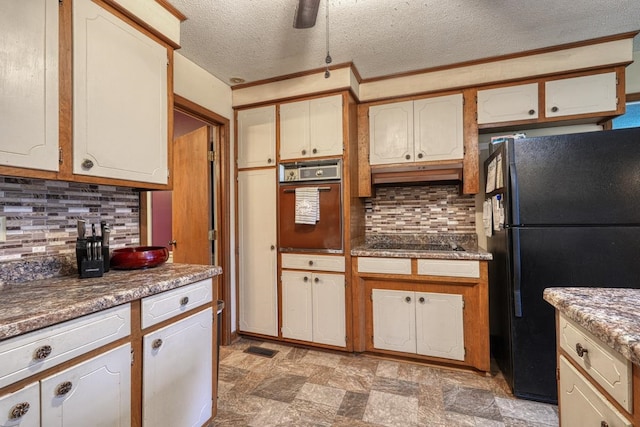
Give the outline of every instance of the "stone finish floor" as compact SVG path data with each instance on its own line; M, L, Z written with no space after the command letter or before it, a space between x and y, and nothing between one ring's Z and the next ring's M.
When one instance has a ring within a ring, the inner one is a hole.
M359 355L349 355L299 348L273 343L242 339L232 345L220 348L218 415L211 426L334 426L338 427L383 426L515 426L558 426L557 406L516 399L511 394L501 374L486 376L471 372ZM251 345L278 350L273 359L243 352Z

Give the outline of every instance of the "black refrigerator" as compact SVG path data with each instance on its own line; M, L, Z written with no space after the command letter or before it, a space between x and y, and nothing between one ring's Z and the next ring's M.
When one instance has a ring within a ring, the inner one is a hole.
M485 223L489 251L494 255L489 264L491 345L492 353L515 395L521 398L553 403L557 402L555 318L554 308L543 300L543 289L550 287L640 287L640 128L533 138L508 139L497 145L484 165L488 183L485 193L485 215L490 208L489 226Z

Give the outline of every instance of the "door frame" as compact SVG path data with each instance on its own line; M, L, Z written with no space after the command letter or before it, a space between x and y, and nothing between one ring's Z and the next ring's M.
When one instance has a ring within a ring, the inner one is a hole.
M231 290L230 279L231 275L230 210L231 203L230 194L230 120L174 93L174 109L198 119L206 124L217 128L217 136L214 142L217 161L219 162L219 168L214 167L212 171L214 179L218 182L219 194L213 194L218 199L211 204L216 211L214 214L217 222L217 254L218 264L222 269L222 273L218 277L218 299L224 300L226 309L222 311L220 345L227 345L231 344ZM146 222L146 194L141 192L141 221L140 228L141 240L146 241L149 231Z

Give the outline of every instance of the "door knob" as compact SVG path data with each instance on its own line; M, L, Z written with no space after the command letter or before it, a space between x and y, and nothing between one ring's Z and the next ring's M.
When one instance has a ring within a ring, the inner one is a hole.
M170 246L178 247L177 246L177 241L175 240L170 240L167 245Z

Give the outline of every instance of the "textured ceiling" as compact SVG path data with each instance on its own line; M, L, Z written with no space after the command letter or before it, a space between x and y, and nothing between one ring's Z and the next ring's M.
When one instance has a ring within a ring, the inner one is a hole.
M334 64L353 62L364 79L491 57L639 30L640 26L640 0L409 0L401 1L383 0L322 0L315 27L308 29L294 29L292 25L297 0L168 0L187 17L181 28L181 54L226 83L233 77L240 77L250 82L323 67L326 53L326 5L329 1L329 19L330 51ZM636 36L635 50L640 50L640 37Z

